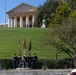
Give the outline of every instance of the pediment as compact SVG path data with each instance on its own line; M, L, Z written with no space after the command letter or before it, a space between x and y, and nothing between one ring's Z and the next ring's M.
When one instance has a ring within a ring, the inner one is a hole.
M7 14L11 13L24 12L33 11L37 10L37 8L33 6L23 3L19 5L11 10L7 12Z

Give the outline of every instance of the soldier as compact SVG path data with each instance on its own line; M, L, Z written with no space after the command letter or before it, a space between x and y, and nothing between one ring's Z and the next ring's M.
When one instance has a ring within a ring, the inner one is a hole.
M18 59L18 68L21 61L21 56L19 54Z
M17 67L17 58L16 54L14 54L13 61L13 68L16 69Z
M37 53L34 53L33 60L33 68L36 69L37 67L38 58L36 54Z
M27 64L27 58L25 53L24 58L24 68L26 68Z
M28 68L32 68L32 59L31 54L29 54L28 59Z

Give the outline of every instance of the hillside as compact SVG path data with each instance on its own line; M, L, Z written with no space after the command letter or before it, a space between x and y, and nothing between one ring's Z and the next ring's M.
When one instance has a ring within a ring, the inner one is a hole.
M26 41L26 54L28 55L29 54L28 49L29 40L31 37L32 41L32 49L30 53L33 55L34 51L36 53L39 59L47 59L54 58L55 59L56 50L51 46L49 45L47 46L43 45L41 39L46 36L44 36L46 33L47 32L50 30L47 28L41 28L43 29L39 28L0 28L0 59L11 59L12 58L14 53L16 53L18 56L18 48L19 38L20 40L20 47L21 45L20 50L22 55L23 54L22 45L22 41L25 37ZM67 55L63 53L63 54L60 55L61 58L65 56L65 57L69 57Z

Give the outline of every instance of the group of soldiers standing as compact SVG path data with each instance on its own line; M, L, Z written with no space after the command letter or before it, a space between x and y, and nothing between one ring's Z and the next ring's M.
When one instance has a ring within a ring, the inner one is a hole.
M26 54L24 54L24 55L21 59L21 56L18 56L17 58L16 54L14 54L13 61L13 67L14 69L22 67L24 68L28 68L32 69L30 68L36 69L37 68L38 56L37 58L36 54L35 52L33 56L32 57L30 53L27 58Z
M31 68L36 69L37 67L38 58L35 52L33 56L32 57L30 53L28 56L27 58L25 50L26 50L26 39L24 38L22 43L23 53L23 57L20 56L20 41L19 39L18 49L19 53L18 51L18 58L15 53L14 55L13 60L13 67L14 69L22 67L25 68ZM32 50L31 38L29 41L29 46L28 51L30 52L31 48Z

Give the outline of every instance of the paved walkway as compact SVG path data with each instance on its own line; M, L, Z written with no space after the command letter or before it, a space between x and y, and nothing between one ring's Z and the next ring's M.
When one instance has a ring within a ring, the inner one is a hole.
M19 68L15 70L14 69L12 70L4 70L0 71L0 75L70 75L68 73L73 69L60 69L56 70L58 69L45 70L31 70L20 68Z

